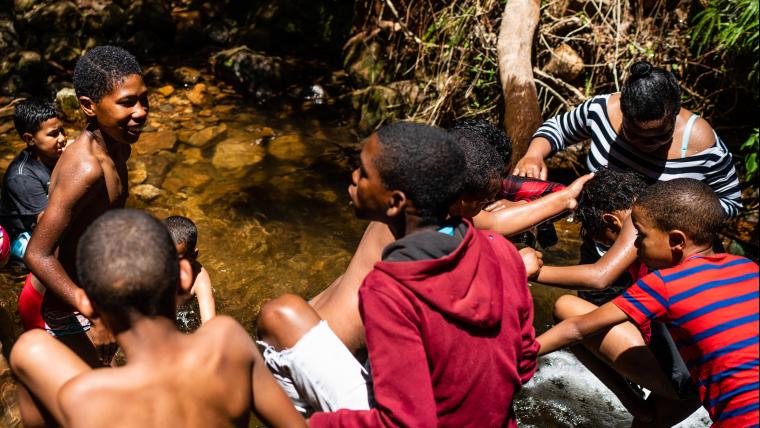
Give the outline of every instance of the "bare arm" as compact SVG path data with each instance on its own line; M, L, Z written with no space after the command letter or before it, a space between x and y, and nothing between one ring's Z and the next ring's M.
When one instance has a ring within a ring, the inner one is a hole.
M560 267L554 266L543 266L536 280L545 284L568 289L582 290L605 289L617 279L636 259L636 250L634 243L636 236L636 231L629 217L625 222L618 238L607 253L593 264Z
M575 209L577 205L577 198L585 183L592 178L594 174L587 174L575 180L571 185L564 189L527 203L510 205L495 212L482 211L473 218L474 225L480 229L492 230L506 236L510 236L528 229L567 210Z
M51 193L48 205L36 228L28 245L24 261L30 270L47 288L53 292L67 304L76 307L74 292L78 287L66 271L56 256L56 251L61 239L71 224L73 216L84 197L93 186L97 185L97 181L102 179L102 173L98 165L83 163L80 167L60 177L55 188Z
M205 323L216 315L215 304L215 300L213 294L210 277L207 271L203 266L196 277L192 288L192 292L196 297L199 305L200 315L202 323Z
M552 352L563 347L577 343L588 337L628 320L628 316L613 303L609 302L589 313L564 320L541 335L537 339L540 345L539 356Z

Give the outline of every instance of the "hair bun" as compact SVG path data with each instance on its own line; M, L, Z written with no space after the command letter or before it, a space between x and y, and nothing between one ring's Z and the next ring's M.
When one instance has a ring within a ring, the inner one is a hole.
M649 76L652 72L654 67L649 63L645 61L640 61L633 64L630 68L631 77L635 77L639 78Z

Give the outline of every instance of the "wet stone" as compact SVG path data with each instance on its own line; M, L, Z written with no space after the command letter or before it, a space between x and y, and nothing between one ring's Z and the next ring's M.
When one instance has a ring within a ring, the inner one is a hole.
M185 188L188 188L202 190L203 187L211 181L211 177L195 167L187 164L180 164L171 170L168 174L161 187L167 192L176 193Z
M212 110L208 109L204 109L200 111L196 114L200 117L211 117L213 114Z
M149 202L159 197L161 193L160 189L150 184L141 184L134 187L130 190L130 193L145 202Z
M186 86L194 85L200 80L201 74L199 70L189 67L180 67L175 69L173 74L175 79L180 83Z
M152 132L144 132L140 137L139 142L133 146L139 155L147 155L154 154L162 150L172 150L177 140L177 136L173 131L165 130L164 131Z
M79 101L75 91L73 88L63 88L56 93L55 99L58 110L66 120L74 121L78 119L80 114Z
M188 99L193 105L200 106L204 105L206 102L206 97L205 93L206 89L206 84L199 83L194 86L192 90L187 93L186 95Z
M170 96L175 92L175 88L171 85L166 85L157 89L157 92L166 97Z
M265 150L254 142L250 140L246 141L232 138L220 142L217 146L212 162L214 166L220 169L236 169L257 164L263 160L265 156Z
M136 159L135 161L131 161L128 165L128 173L129 181L130 185L136 185L144 183L147 178L148 174L145 163Z
M268 148L270 154L281 160L287 160L292 161L303 160L305 154L307 150L306 144L296 135L285 135L272 139Z
M201 130L192 135L187 142L190 145L196 147L204 147L215 141L224 137L226 133L227 129L226 125L222 124L221 125L209 127Z

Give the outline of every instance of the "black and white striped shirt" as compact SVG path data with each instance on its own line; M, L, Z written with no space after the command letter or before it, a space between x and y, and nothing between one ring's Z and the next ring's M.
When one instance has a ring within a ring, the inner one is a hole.
M568 146L591 138L590 150L586 160L588 170L593 171L605 166L618 170L633 170L645 176L650 182L671 180L677 178L691 178L703 181L713 189L719 198L723 209L728 217L734 217L741 207L741 195L738 178L733 164L732 155L719 137L715 133L715 145L694 155L678 159L664 160L651 158L623 140L612 127L607 110L607 103L611 93L594 97L586 101L571 111L554 117L544 122L533 137L544 137L551 143L552 153L563 150Z

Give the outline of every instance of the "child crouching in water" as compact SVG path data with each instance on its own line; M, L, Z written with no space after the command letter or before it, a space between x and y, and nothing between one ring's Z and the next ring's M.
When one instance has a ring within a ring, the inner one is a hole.
M545 354L565 346L580 342L627 321L640 327L653 320L660 320L665 323L699 390L700 399L716 426L758 426L758 265L743 257L713 253L713 243L725 220L719 200L706 184L690 179L678 179L667 182L659 182L643 191L633 206L631 217L638 234L635 243L639 260L654 271L640 279L620 296L587 314L568 318L539 337L540 354Z
M163 221L167 227L175 245L179 258L189 261L193 270L193 284L188 297L179 303L180 306L186 303L194 295L197 299L202 325L215 316L216 312L215 307L215 302L210 277L207 271L197 260L199 251L196 247L198 234L197 227L191 219L181 216L170 216Z

